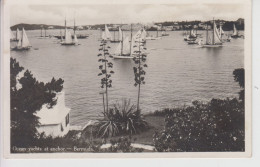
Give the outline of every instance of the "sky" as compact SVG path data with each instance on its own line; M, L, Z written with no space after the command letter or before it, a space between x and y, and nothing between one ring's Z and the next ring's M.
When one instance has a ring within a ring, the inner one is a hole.
M200 20L204 21L213 19L213 16L215 19L236 20L239 18L244 18L244 9L243 5L237 4L196 4L191 5L169 4L165 5L153 4L115 4L116 5L109 4L105 5L101 4L99 5L12 5L10 8L10 22L11 26L20 23L37 24L60 25L64 25L65 16L67 21L68 26L72 26L74 18L75 17L77 26L79 25L109 24L110 23L116 24L141 23L147 23L169 21L179 21Z

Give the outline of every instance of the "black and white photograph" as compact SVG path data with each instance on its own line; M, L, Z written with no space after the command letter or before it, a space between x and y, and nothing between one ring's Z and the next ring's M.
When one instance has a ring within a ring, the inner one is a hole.
M167 4L161 3L85 3L80 4L66 3L20 3L12 1L6 9L8 15L5 25L5 53L4 58L5 96L10 99L4 101L4 112L5 152L8 157L52 156L58 154L62 157L72 155L72 157L85 156L113 155L115 157L132 153L133 157L146 156L172 157L177 156L191 157L201 154L208 157L224 155L230 157L247 157L251 155L251 41L251 1L225 3L198 1L191 3L172 2Z

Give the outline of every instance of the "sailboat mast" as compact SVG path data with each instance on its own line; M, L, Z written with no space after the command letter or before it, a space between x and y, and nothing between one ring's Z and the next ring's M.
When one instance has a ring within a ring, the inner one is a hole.
M122 35L121 46L121 57L123 54L123 31L121 30L122 31Z
M45 38L46 36L46 28L45 30Z
M209 43L208 38L208 23L206 29L207 30L206 33L206 44L208 44Z
M74 36L75 34L76 27L75 24L75 16L74 18Z
M132 23L131 26L131 38L130 42L131 40L130 45L130 54L131 56L132 44Z
M24 29L23 27L22 32L21 45L22 47L23 45L23 41L24 33Z
M215 44L214 33L215 35L215 22L213 17L213 44Z
M114 42L115 40L115 30L114 32Z

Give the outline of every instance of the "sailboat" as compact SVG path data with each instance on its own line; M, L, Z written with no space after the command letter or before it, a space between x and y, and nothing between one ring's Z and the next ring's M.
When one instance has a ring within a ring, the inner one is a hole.
M18 42L17 43L17 44L13 50L28 50L32 47L31 46L25 31L23 27L22 31L22 35Z
M208 30L208 25L207 27L206 38L206 42L207 43L203 44L202 43L200 40L199 44L201 47L212 48L221 47L222 45L222 40L221 42L219 31L218 32L214 19L213 22L213 28L212 35L209 35Z
M10 30L10 41L16 41L16 38L13 33L11 29Z
M65 35L64 40L61 41L61 45L78 45L78 42L77 37L75 33L75 29L74 32L74 39L73 39L71 34L69 30L67 30L66 23L66 18L65 20ZM74 28L75 26L75 20L74 22Z
M235 24L233 24L233 34L230 36L233 38L239 38L240 37L236 28Z
M19 41L20 38L21 40L21 33L18 28L17 28L14 39L11 41Z
M122 32L119 26L118 35L118 39L116 39L115 34L115 30L114 32L113 39L109 41L112 43L119 43L121 41L122 37Z
M169 34L165 32L167 31L166 30L162 31L162 34L160 35L165 36L169 36Z
M50 37L47 36L46 29L47 28L41 28L41 32L40 39L45 39ZM44 30L44 34L43 36L43 32Z
M222 38L224 35L225 34L222 28L222 25L220 25L219 30L220 39L222 40Z
M106 24L105 26L105 30L106 31L102 32L102 40L109 41L107 40L111 40L111 35L107 26Z
M123 41L123 34L122 32L122 37L120 42L116 48L113 56L114 59L132 59L133 57L132 52L133 54L133 46L135 38L136 37L132 36L132 24L131 26L131 41L128 36Z

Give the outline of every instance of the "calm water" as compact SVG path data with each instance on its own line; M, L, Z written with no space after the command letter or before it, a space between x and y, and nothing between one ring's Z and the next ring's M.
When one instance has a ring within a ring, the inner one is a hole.
M189 104L194 100L200 100L207 101L214 98L238 97L237 93L240 89L238 84L234 82L232 73L234 69L243 67L244 63L243 58L243 50L244 39L234 39L229 43L225 43L223 47L219 48L199 48L194 45L187 45L183 38L182 32L173 31L170 35L159 40L147 41L146 47L149 53L147 60L148 67L146 70L147 73L145 77L146 84L141 86L141 95L140 106L143 112L150 112L167 107L180 106L185 104ZM90 35L88 39L78 39L81 45L77 46L61 46L56 39L39 39L40 31L26 31L33 48L28 51L19 52L15 51L11 51L11 56L15 58L27 69L31 70L35 77L39 80L46 82L50 81L52 77L65 79L64 88L66 101L66 105L71 108L71 125L83 125L89 120L98 118L103 110L102 105L102 96L98 94L101 90L100 85L100 79L97 75L99 72L98 66L99 64L97 56L100 42L97 40L100 35L100 31L81 31L80 33L85 33ZM109 91L110 104L121 101L124 98L131 99L132 104L136 104L137 94L137 89L134 85L133 63L132 60L110 60L113 61L115 74L112 76L113 86ZM60 30L53 30L46 33L58 35ZM111 54L117 44L111 43ZM151 32L151 34L156 34L156 32Z

